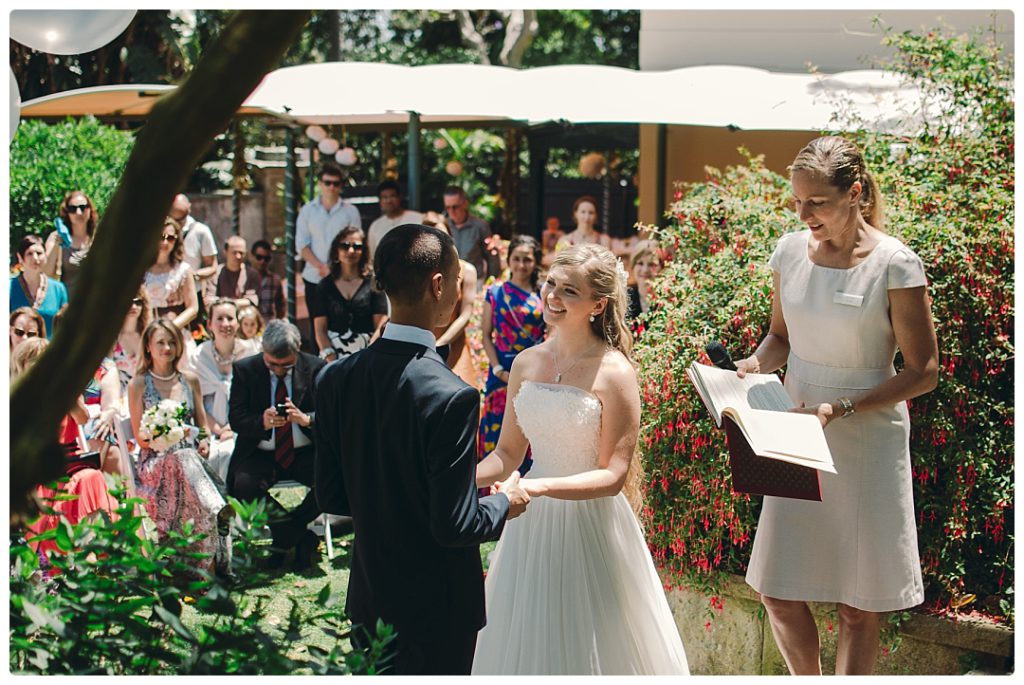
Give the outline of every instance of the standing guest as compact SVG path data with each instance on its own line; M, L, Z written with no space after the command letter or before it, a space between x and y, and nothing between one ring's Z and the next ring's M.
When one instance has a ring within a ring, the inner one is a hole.
M20 241L16 252L21 272L10 279L10 308L12 312L20 307L29 306L40 314L44 322L44 335L48 330L52 336L54 315L68 302L67 292L63 283L47 276L43 270L46 257L43 241L39 236L28 234Z
M239 329L238 336L244 340L250 340L255 342L257 346L261 345L262 337L265 327L265 321L260 312L255 306L241 306L238 312Z
M70 298L75 289L74 282L81 263L89 251L99 219L94 205L89 197L80 190L72 190L65 195L60 205L56 230L50 233L45 242L46 264L44 269L47 275L64 283Z
M457 186L448 186L443 192L445 215L460 258L472 264L477 269L478 281L481 285L488 275L497 275L497 268L490 257L487 240L492 234L489 224L484 220L469 213L469 199L465 191Z
M558 240L554 252L545 255L544 262L545 266L550 265L559 251L568 247L580 244L597 244L611 249L611 241L609 236L599 231L597 225L599 214L597 201L593 196L585 195L578 198L573 205L573 219L575 223L575 229Z
M138 462L139 493L146 499L146 510L161 537L182 532L184 522L192 520L194 533L206 534L190 551L206 554L207 558L190 560L199 571L225 573L229 569L230 551L228 536L219 534L232 512L224 497L223 484L206 462L210 442L191 434L177 444L157 452L139 432L144 411L168 398L187 407L186 421L197 428L207 428L207 423L198 378L190 372L177 370L185 349L182 331L168 319L158 318L149 324L143 333L141 366L128 387L129 413L134 436L141 449Z
M199 306L203 307L205 299L212 297L218 265L216 242L212 231L209 226L195 219L191 212L191 203L187 196L179 193L174 198L168 215L180 223L182 227L184 261L192 268L199 299ZM197 316L192 322L197 325L202 317Z
M387 300L383 292L374 289L364 235L361 229L350 227L342 230L333 240L330 247L331 273L319 283L315 294L318 314L314 320L314 328L321 358L327 361L332 361L366 347L387 316Z
M644 241L637 244L629 258L629 283L627 289L628 303L627 320L633 322L641 313L647 313L650 309L650 280L660 271L662 264L656 243L649 241Z
M12 353L17 346L26 341L37 337L46 338L46 330L45 323L39 313L30 307L22 306L12 311L10 315L10 349Z
M155 262L145 273L143 281L154 316L161 318L168 318L181 330L187 330L190 322L195 318L198 312L198 298L195 284L189 264L183 260L183 244L180 224L170 217L166 217Z
M916 606L924 599L914 511L909 443L910 426L906 402L936 387L938 352L922 261L908 247L883 232L882 196L857 147L839 136L814 139L799 152L790 168L796 211L809 230L782 236L769 262L775 274L770 330L753 355L736 363L739 373L771 373L786 365L785 387L800 411L818 416L839 474L821 473L822 503L765 496L745 580L761 595L776 641L792 675L821 674L819 638L807 601L838 603L839 623L836 660L837 674L871 674L875 665L884 613ZM893 363L897 346L903 355L903 369L896 373Z
M508 281L492 285L487 291L481 320L483 344L490 366L485 388L478 452L481 459L494 450L499 438L506 402L507 385L513 361L521 351L543 342L546 330L542 302L539 292L541 249L539 242L531 236L520 235L512 238L509 247L509 265L511 277ZM528 453L520 470L525 475L533 461Z
M464 381L470 386L478 388L479 383L471 352L466 342L466 328L472 316L477 294L476 286L477 276L475 267L467 261L460 259L460 293L448 325L435 329L438 348L447 348L448 352L446 359L449 367ZM437 227L451 235L450 230L444 218L435 212L427 212L422 219L422 225Z
M304 282L306 302L311 328L316 317L322 314L316 307L316 289L319 282L330 275L330 245L341 230L350 227L362 228L360 213L353 204L341 198L342 174L340 168L332 164L324 164L320 171L320 194L301 208L296 221L296 248L305 262L302 277Z
M398 183L392 180L385 180L378 185L377 191L382 214L370 224L367 234L369 256L372 261L374 251L381 238L388 232L397 226L409 223L420 223L423 216L420 212L402 208L401 189Z
M121 395L126 398L128 385L139 367L142 335L152 318L147 291L143 285L132 300L110 355L118 371Z
M408 223L389 232L377 247L374 272L392 305L392 320L372 347L329 365L319 377L316 395L317 419L316 498L329 513L351 514L356 533L345 609L354 626L351 639L354 649L366 646L366 629L373 631L379 620L394 626L398 637L386 648L395 675L469 674L478 631L486 623L479 544L499 537L507 519L522 513L528 501L518 486L518 473L502 483L494 496L478 497L474 482L476 410L480 393L459 380L437 355L432 330L449 319L459 292L457 254L450 236L435 228Z
M304 570L314 564L318 545L317 536L306 527L321 513L314 494L313 380L326 363L316 357L299 351L301 340L298 328L287 321L276 319L268 323L262 342L262 353L235 361L229 401L229 423L237 438L228 473L229 490L234 497L247 501L265 498L273 518L270 527L273 538L270 566L277 569L283 564L288 551L295 549L294 570ZM310 488L304 500L289 513L267 492L280 480L295 480Z
M211 446L210 465L222 479L226 479L229 460L234 447L235 435L230 426L228 413L230 392L234 361L259 353L259 347L255 341L238 338L238 305L234 299L220 298L209 303L209 326L213 337L199 345L192 364L199 380L204 408L206 412L213 442Z
M220 268L216 281L215 293L217 298L229 298L239 301L245 299L257 306L259 302L257 291L260 287L261 277L258 271L244 262L247 250L246 241L241 236L233 235L227 239L224 245L226 263Z
M56 539L44 540L34 540L40 535L57 527L62 517L73 525L104 511L113 518L118 504L109 493L107 480L99 469L85 467L71 473L67 481L58 484L56 489L43 484L37 487L37 497L52 509L52 513L45 513L28 526L27 543L46 561L53 552L60 552ZM77 420L85 418L85 408L80 397L70 413L61 420L59 438L69 457L79 456L82 448ZM43 337L37 337L19 346L11 355L11 383L26 372L48 346L48 341Z
M265 239L256 240L251 248L252 258L259 276L259 285L257 289L259 312L265 321L276 318L284 319L287 315L286 301L281 277L270 269L272 250L270 243Z

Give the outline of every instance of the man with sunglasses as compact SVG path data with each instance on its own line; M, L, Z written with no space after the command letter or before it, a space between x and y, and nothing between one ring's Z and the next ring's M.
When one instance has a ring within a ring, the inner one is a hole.
M318 282L330 273L330 245L336 235L344 228L351 226L362 229L361 217L357 208L351 203L341 198L342 172L336 165L328 163L321 166L319 195L303 206L298 215L296 225L296 248L305 262L302 276L305 288L305 296L310 322L309 339L312 345L316 345L311 323L317 315L321 315L314 295Z
M295 549L294 570L304 570L316 562L318 539L307 527L321 512L315 498L313 433L314 415L314 379L325 364L320 358L299 351L301 339L298 328L288 321L276 319L268 323L262 339L262 353L243 358L234 363L229 402L229 423L237 436L226 479L229 493L240 500L247 501L266 498L273 541L272 568L280 568L288 551ZM289 512L267 493L270 487L281 480L295 480L307 486L309 490L303 502Z
M285 297L281 277L270 269L270 265L272 257L272 247L268 241L261 239L254 242L251 251L253 263L260 277L257 293L259 300L258 308L261 314L266 321L276 318L284 319L287 314Z

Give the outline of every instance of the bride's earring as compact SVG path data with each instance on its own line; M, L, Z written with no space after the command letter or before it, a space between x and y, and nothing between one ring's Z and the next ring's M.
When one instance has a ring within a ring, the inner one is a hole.
M593 314L592 313L589 317L589 320L592 324L595 320L595 315Z

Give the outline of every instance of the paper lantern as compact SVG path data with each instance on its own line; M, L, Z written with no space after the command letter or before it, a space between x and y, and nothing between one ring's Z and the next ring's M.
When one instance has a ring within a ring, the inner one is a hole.
M311 125L306 128L305 133L308 138L314 142L318 143L327 137L327 132L323 127L316 125Z
M19 43L38 51L54 54L70 55L91 52L108 44L126 30L136 14L136 10L13 10L10 15L10 37Z
M331 138L325 138L318 142L318 148L320 152L326 155L332 155L337 152L340 146L338 140Z
M10 104L10 139L13 140L20 120L20 114L21 100L19 87L15 76L13 70L10 70L10 96L9 100Z
M443 138L436 138L433 142L433 146L435 150L442 150L448 147L447 141Z
M447 163L445 167L446 172L452 176L457 176L463 173L463 166L461 162L457 160L454 160Z
M603 155L597 152L593 152L583 156L579 163L579 170L582 175L587 178L595 179L600 177L605 167L605 160Z
M356 164L357 160L357 156L355 150L350 147L346 147L337 151L335 155L335 160L340 164L344 166L352 166Z

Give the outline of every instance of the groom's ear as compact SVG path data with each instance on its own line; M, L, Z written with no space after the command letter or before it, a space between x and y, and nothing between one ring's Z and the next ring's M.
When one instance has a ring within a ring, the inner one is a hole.
M440 301L442 295L442 291L444 283L444 276L439 272L437 272L432 275L429 283L430 293L431 297L436 301Z

